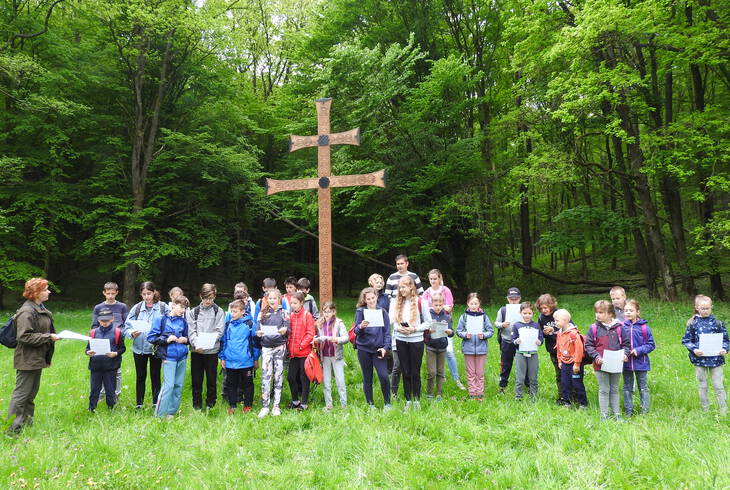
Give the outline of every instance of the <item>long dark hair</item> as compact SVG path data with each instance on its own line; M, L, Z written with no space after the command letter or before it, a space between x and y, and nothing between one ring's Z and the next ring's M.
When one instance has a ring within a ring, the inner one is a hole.
M140 286L140 293L144 290L148 290L153 292L153 299L155 303L159 302L161 298L160 292L157 289L155 285L152 281L144 281Z

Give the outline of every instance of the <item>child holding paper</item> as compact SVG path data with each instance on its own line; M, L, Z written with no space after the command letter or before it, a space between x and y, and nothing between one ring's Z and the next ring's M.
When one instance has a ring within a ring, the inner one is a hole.
M95 306L92 315L92 329L100 326L98 319L99 312L103 309L111 309L114 315L113 324L114 327L122 327L128 315L128 309L126 304L116 300L119 290L117 283L113 282L106 282L103 287L103 293L105 301ZM122 371L120 367L116 374L116 382L115 393L117 400L122 390L122 379L121 381ZM105 394L105 388L102 386L100 397Z
M521 302L521 293L519 289L515 287L510 287L507 292L507 305L501 307L498 312L495 319L495 325L497 328L497 338L500 349L500 370L499 393L504 393L508 383L515 356L517 350L515 345L512 341L512 323L519 321L519 306ZM529 379L525 379L525 385L529 387ZM516 318L512 311L517 308L517 313ZM510 309L510 314L508 317L508 309Z
M229 403L228 414L232 415L241 398L238 393L242 393L244 414L250 412L253 401L254 389L253 376L261 350L256 346L253 322L245 302L239 299L233 301L230 305L230 320L227 324L224 335L220 340L220 349L218 355L221 361L221 365L225 370L226 376L224 381L226 398Z
M486 360L488 349L487 339L493 335L493 330L489 317L481 310L481 301L477 293L470 293L467 298L467 309L460 317L456 331L456 335L463 339L462 344L462 352L464 356L467 375L467 384L470 398L480 401L483 399L484 387L484 365Z
M724 416L727 412L726 396L723 384L723 367L727 353L730 348L727 331L723 323L712 314L713 302L708 296L698 295L695 299L695 314L688 322L686 330L681 342L688 349L690 362L695 366L695 373L698 383L700 400L703 411L709 411L708 384L708 372L714 388L720 414ZM703 352L700 347L706 348L703 344L702 336L710 334L722 334L721 345L717 355L705 355L710 353Z
M434 395L434 380L436 387L435 395L437 402L441 400L443 386L445 379L445 364L449 339L453 336L452 321L451 316L445 307L445 302L443 296L438 292L434 292L431 297L431 307L430 311L432 322L429 330L429 334L425 340L426 353L428 374L427 379L427 397L431 399ZM440 334L434 327L434 323L445 324L446 328Z
M385 359L387 351L391 349L390 324L388 312L384 309L377 306L378 293L376 289L370 287L362 290L360 294L355 315L355 329L357 354L363 377L363 392L369 407L374 408L373 389L373 369L376 370L384 400L384 411L390 410L391 406L390 382L387 371L387 364ZM373 326L365 317L365 309L379 311L382 316L380 323L384 326Z
M271 288L262 299L264 305L256 321L256 335L261 338L262 352L261 358L262 380L261 384L262 400L262 408L258 415L259 419L267 416L270 412L271 385L273 380L274 389L273 394L273 408L271 412L271 416L279 416L281 412L279 407L283 382L283 366L290 323L288 313L281 307L281 294L277 288Z
M532 303L528 302L524 302L520 304L520 313L522 317L522 321L515 322L512 327L512 334L511 341L516 346L517 352L515 357L516 365L515 396L516 400L521 400L524 382L526 375L529 381L529 388L531 399L536 400L538 393L538 373L539 359L537 353L537 347L542 344L543 338L543 334L539 324L533 321L533 312Z
M620 419L620 405L618 391L622 370L622 365L616 369L612 366L604 365L604 355L609 351L613 353L617 351L623 351L623 362L627 361L630 348L630 344L627 332L622 324L616 320L613 305L605 300L599 300L594 305L594 309L596 322L591 326L586 336L585 353L594 360L593 364L598 383L598 396L601 418L605 421L609 416L609 408L616 420Z
M346 386L344 369L345 365L343 345L349 342L348 331L343 321L336 316L336 305L331 301L327 301L322 306L322 315L317 322L317 335L314 340L319 346L322 363L323 375L323 384L325 403L324 411L330 411L333 407L331 388L332 373L334 373L339 396L340 405L345 408L347 404Z
M648 354L655 349L655 342L650 328L646 321L639 317L640 309L639 304L636 300L630 299L624 302L624 326L628 333L630 341L629 361L624 364L623 377L623 391L624 411L626 416L633 416L633 404L634 378L639 389L641 409L642 414L648 413L650 398L647 380L647 375L650 368L650 362Z
M560 395L561 405L569 406L573 403L584 409L588 404L583 378L584 374L583 363L584 355L584 344L576 326L572 323L570 313L564 309L558 309L553 314L556 325L559 329L557 337L557 349L559 365L561 369L561 384Z
M186 368L186 361L188 353L188 326L184 316L186 310L189 306L189 300L184 296L178 296L173 300L170 313L160 318L155 319L147 336L147 342L157 346L156 356L162 360L163 372L163 382L155 412L156 416L172 419L179 409L180 405Z
M125 346L121 330L114 325L114 311L110 308L103 308L95 312L99 327L91 329L90 336L94 339L108 341L110 352L98 356L91 348L90 341L87 345L86 354L89 358L88 367L91 373L90 379L89 412L95 412L100 396L102 385L105 387L106 402L109 409L113 408L117 400L115 389L116 374L121 368L122 355L125 351Z
M206 397L205 404L207 409L212 409L216 403L217 389L218 354L220 349L220 340L224 333L225 325L225 311L215 304L217 289L215 284L206 283L202 285L199 295L201 302L198 306L187 311L186 318L189 330L189 343L191 347L191 367L190 367L193 409L202 410L203 402L203 378L206 382Z

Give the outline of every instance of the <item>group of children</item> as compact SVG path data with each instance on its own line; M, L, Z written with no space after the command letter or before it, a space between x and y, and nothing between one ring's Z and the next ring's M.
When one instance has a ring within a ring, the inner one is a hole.
M454 299L437 268L428 272L430 287L424 291L417 275L408 270L408 258L400 254L396 259L397 271L386 280L374 273L359 296L354 323L349 329L338 316L334 302L324 302L321 313L309 292L310 280L287 278L283 295L271 277L262 282L263 297L254 303L244 283L237 284L227 312L215 304L217 291L214 284L204 284L200 291L200 304L192 308L180 288L171 289L169 305L162 301L154 283L144 282L139 289L142 300L130 309L115 299L119 288L113 283L104 284L105 301L94 308L90 338L109 339L110 351L101 357L87 345L91 375L89 410L94 411L103 392L109 407L113 407L121 389L121 359L125 349L125 339L131 339L136 373L136 407L143 408L148 372L156 416L171 418L179 409L189 351L191 359L192 404L195 409L212 408L216 401L219 363L224 372L222 393L231 415L241 403L244 414L252 410L256 369L261 369L261 417L279 415L285 369L291 394L290 409L307 410L311 383L307 371L307 358L315 349L323 367L324 411L333 409L332 378L334 374L340 406L347 406L344 351L345 344L353 343L362 372L363 390L367 404L373 408L373 369L379 380L385 412L389 410L402 376L406 410L420 408L421 366L425 351L427 368L426 397L441 400L447 365L455 383L477 401L484 398L484 369L490 337L496 335L500 349L499 393L504 393L515 366L514 397L520 400L526 390L534 400L538 395L538 348L544 344L554 368L559 405L588 406L583 380L585 364L592 363L598 384L598 401L602 418L620 417L619 385L622 378L624 411L627 416L634 414L633 393L638 386L641 414L649 411L650 401L647 374L650 369L649 353L655 349L654 337L635 300L627 299L622 287L611 288L611 301L601 300L594 303L595 321L582 336L567 310L557 308L557 302L551 294L542 294L535 303L523 302L518 288L508 289L507 304L497 312L494 329L477 293L468 294L465 312L453 323ZM727 413L722 368L729 346L725 326L712 315L712 302L707 296L696 296L694 316L688 320L682 341L695 368L703 410L709 409L708 376L712 381L721 415ZM723 346L718 355L705 356L699 349L701 334L723 333ZM454 350L453 335L460 337L468 386L460 382ZM622 356L622 370L603 358ZM203 379L206 391L203 401Z

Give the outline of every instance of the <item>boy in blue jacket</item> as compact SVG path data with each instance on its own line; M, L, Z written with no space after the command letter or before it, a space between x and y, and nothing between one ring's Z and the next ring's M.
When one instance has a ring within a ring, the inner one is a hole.
M240 399L240 387L243 386L243 413L249 413L253 402L254 388L253 378L254 371L258 366L258 360L260 353L260 348L257 344L252 318L246 311L246 304L240 300L235 300L230 305L230 320L226 326L218 355L226 374L225 381L225 390L229 404L228 414L232 416Z
M111 409L116 404L117 398L115 391L116 374L121 366L121 357L125 350L124 340L120 329L114 326L114 313L111 308L103 308L98 311L96 320L99 326L91 330L90 337L97 339L108 339L111 351L103 355L97 355L90 347L90 343L87 343L86 355L90 357L88 367L91 373L90 379L89 412L95 412L100 396L102 385L104 386L107 406Z
M172 301L170 313L155 319L147 336L147 342L156 346L156 356L162 360L164 379L155 410L155 415L171 419L178 410L180 405L188 352L188 326L184 316L186 310L189 306L189 300L184 296L179 296Z

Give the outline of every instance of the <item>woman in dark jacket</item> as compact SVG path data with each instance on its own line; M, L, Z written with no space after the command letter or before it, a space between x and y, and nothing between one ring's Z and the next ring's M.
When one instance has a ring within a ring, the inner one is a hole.
M52 314L42 305L49 297L48 281L42 278L33 278L26 281L23 295L27 300L16 313L15 318L17 345L14 355L14 367L16 371L16 386L12 393L9 406L8 416L12 421L7 432L11 434L18 433L26 425L32 425L35 405L34 400L39 390L42 369L50 366L54 350L54 343L58 338L53 327Z

